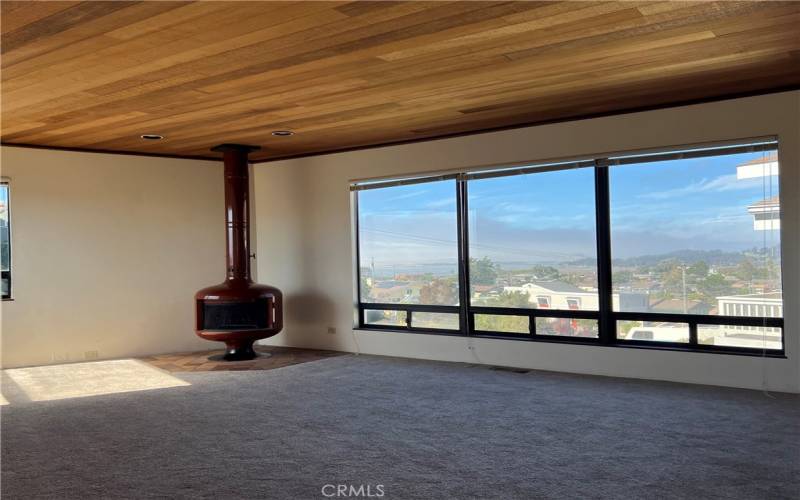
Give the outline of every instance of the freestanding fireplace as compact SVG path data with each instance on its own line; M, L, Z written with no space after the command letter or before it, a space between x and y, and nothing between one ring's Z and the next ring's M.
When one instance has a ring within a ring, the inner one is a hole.
M250 275L249 234L249 188L248 153L260 147L235 144L222 144L211 149L223 152L224 158L227 277L223 283L202 289L196 293L196 334L204 339L224 342L226 346L225 361L253 359L256 355L252 345L256 340L273 336L282 330L282 293L277 288L254 283Z

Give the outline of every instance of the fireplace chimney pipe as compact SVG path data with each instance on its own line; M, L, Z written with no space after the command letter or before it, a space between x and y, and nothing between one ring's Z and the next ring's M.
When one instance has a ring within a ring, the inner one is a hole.
M250 242L249 221L249 177L248 156L250 152L260 150L261 147L235 144L222 144L211 149L223 153L225 185L226 254L227 274L227 280L251 280L249 253Z

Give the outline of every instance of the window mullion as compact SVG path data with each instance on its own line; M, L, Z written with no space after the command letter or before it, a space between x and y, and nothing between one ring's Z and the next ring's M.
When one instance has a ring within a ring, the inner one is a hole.
M616 337L613 317L611 263L610 195L609 190L609 173L606 159L598 159L595 163L595 183L597 258L598 295L600 320L598 325L600 341L606 344L612 343Z
M355 257L356 279L356 302L358 306L358 326L361 327L365 326L365 314L362 305L362 295L361 284L362 280L361 257L361 253L360 214L358 202L358 192L356 191L351 194L354 213L353 219L355 235Z
M470 335L472 331L469 308L470 308L469 260L468 215L468 205L467 180L463 175L456 180L457 223L458 241L458 249L459 291L459 302L460 306L459 319L462 334Z
M695 320L690 320L688 324L689 326L689 344L692 346L698 346L698 322Z

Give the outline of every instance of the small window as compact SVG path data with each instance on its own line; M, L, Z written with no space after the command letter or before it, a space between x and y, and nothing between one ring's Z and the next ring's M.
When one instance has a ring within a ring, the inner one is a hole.
M689 325L685 323L666 322L650 323L642 321L617 321L617 338L624 340L633 340L659 342L684 343L689 343L690 338Z
M567 301L568 309L573 310L579 310L580 308L580 298L567 298Z
M365 323L369 325L383 326L406 327L406 311L369 309L365 311Z
M537 302L538 308L549 308L550 306L550 297L548 296L537 296Z
M562 318L538 317L536 320L536 334L546 336L571 337L599 338L599 333L598 324L597 320L588 319Z
M459 314L447 313L440 313L418 312L412 312L411 328L450 330L460 330L459 318Z
M475 330L479 331L494 332L510 334L519 334L530 335L530 329L529 316L507 315L475 314Z
M735 347L776 350L782 349L782 329L770 327L756 327L725 325L707 325L699 324L698 329L698 344L705 345Z
M2 182L0 185L0 270L2 282L2 299L11 299L11 250L9 204L9 186L7 182Z

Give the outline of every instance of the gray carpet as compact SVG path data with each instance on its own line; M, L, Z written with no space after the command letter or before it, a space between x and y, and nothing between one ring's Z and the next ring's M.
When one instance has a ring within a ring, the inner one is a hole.
M778 395L773 399L753 391L540 372L516 373L479 366L364 356L343 356L269 371L178 374L192 386L46 402L13 403L2 408L2 495L4 499L35 498L247 498L296 499L321 498L324 484L371 485L374 496L380 484L388 499L641 498L725 498L762 499L797 498L800 493L800 405L796 396Z

